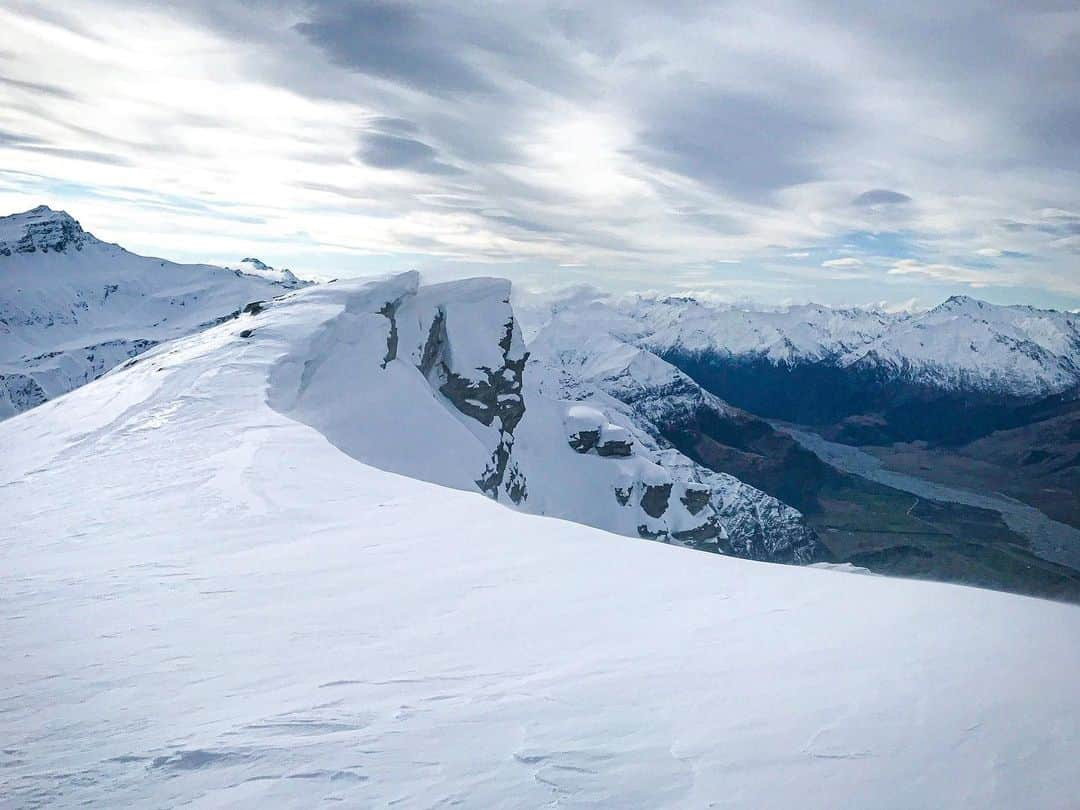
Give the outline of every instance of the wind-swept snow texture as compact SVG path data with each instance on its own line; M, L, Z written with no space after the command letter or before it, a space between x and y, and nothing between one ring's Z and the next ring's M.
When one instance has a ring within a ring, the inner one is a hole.
M13 806L310 807L331 799L352 807L896 807L1067 807L1080 792L1080 610L1072 606L959 587L751 562L627 538L506 508L479 493L445 488L367 466L336 448L316 429L269 405L297 397L305 375L292 359L308 355L373 288L350 282L299 291L257 313L151 350L137 363L0 424L0 588L4 607L0 622L0 795Z
M254 259L245 259L239 271L204 265L186 265L135 255L116 245L103 242L88 233L69 214L42 206L23 213L0 218L0 420L35 406L94 379L159 342L194 332L234 313L250 302L275 296L304 284L287 271L277 271Z

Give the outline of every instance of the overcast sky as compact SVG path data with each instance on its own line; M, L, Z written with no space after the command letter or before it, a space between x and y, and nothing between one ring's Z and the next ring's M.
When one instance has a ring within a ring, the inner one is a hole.
M588 282L615 289L653 289L730 299L931 305L951 293L1063 307L1080 307L1080 7L1074 2L926 0L904 2L566 3L229 2L225 0L178 2L4 0L0 15L0 208L5 214L43 203L66 209L97 235L137 251L181 260L230 262L250 254L301 274L348 275L412 268L506 276L530 286Z

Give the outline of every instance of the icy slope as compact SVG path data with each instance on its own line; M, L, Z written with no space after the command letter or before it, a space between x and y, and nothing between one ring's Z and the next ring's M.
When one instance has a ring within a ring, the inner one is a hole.
M135 364L0 424L0 523L3 677L0 681L0 794L17 806L310 806L329 799L351 806L626 807L1063 807L1080 791L1080 688L1080 609L973 589L755 563L633 540L504 508L479 494L443 488L365 466L333 447L319 432L268 406L288 382L276 376L344 310L334 285L304 291L265 311L156 349Z
M622 404L609 398L592 400L588 408L574 402L583 398L546 385L547 368L528 360L510 302L510 284L502 279L477 279L422 286L414 272L373 284L334 284L326 299L339 301L343 309L280 363L271 405L319 429L334 444L364 463L432 482L482 492L526 511L565 518L615 532L771 561L804 563L822 558L816 537L802 522L799 514L729 476L702 476L689 460L658 444Z
M240 271L201 265L185 265L134 255L115 245L105 243L86 233L70 215L43 207L0 219L0 419L67 392L159 342L192 332L256 300L270 298L303 284L287 271L276 271L256 260L245 260Z

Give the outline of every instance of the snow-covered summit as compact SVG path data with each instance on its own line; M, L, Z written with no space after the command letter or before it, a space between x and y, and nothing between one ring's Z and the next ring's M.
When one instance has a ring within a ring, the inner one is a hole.
M78 221L64 211L55 211L44 204L25 212L0 217L0 256L10 256L14 254L31 254L39 251L43 253L82 250L85 243L98 241L92 236L84 231Z
M291 270L284 268L279 269L271 266L257 258L247 257L238 262L236 267L229 266L230 269L242 274L263 278L278 283L287 288L296 288L312 283L300 280Z
M1080 319L1073 314L1024 306L1000 306L966 296L955 296L923 314L894 320L877 338L841 357L839 363L846 366L866 365L893 370L896 375L936 387L993 392L1034 398L1058 393L1080 386Z

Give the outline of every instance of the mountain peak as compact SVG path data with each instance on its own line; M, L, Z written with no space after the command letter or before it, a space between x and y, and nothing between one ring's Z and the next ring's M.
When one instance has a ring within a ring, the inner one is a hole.
M941 311L980 310L990 307L988 303L979 299L969 296L960 294L951 296L934 310Z
M0 256L10 256L14 254L24 254L56 252L65 252L70 248L81 250L87 241L93 238L83 230L78 221L65 211L52 209L46 205L40 205L27 211L0 218Z
M229 267L236 272L267 279L291 288L306 286L309 282L300 280L287 268L278 269L254 257L244 257L236 267Z

